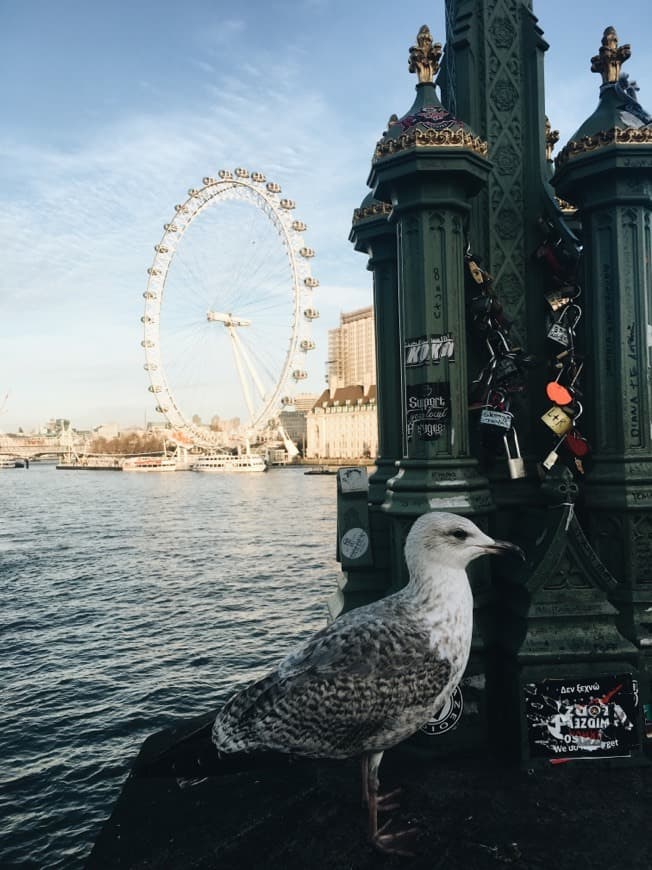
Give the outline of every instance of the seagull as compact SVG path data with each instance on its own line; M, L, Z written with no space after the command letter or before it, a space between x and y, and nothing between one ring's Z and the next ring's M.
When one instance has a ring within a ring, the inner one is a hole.
M407 537L404 551L410 579L406 586L392 595L345 613L291 652L273 672L233 695L218 713L212 728L212 740L221 754L269 750L315 758L343 759L360 756L362 764L362 796L368 810L369 839L382 852L409 855L403 846L414 830L389 833L390 821L378 828L378 811L396 810L398 790L380 795L378 770L385 751L412 735L448 702L465 671L472 640L473 598L465 567L483 554L523 553L516 545L490 538L467 518L444 512L429 512L416 519Z

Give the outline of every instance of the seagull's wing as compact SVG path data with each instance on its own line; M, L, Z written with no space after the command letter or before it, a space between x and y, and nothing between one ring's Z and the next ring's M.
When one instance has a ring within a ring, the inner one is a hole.
M312 756L347 757L370 748L381 748L381 744L392 745L414 731L428 719L434 703L448 685L451 664L429 648L429 635L418 622L404 614L389 614L386 607L360 609L332 623L287 657L276 671L232 697L218 714L213 730L214 743L226 752L266 748Z

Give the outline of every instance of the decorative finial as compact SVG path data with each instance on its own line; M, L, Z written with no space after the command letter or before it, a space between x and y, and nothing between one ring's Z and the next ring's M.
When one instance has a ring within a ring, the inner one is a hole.
M552 130L549 118L546 115L545 122L545 134L546 158L548 161L552 161L552 152L555 144L559 141L560 135L558 130Z
M416 72L420 83L432 82L439 69L439 61L442 55L442 47L440 43L433 43L431 34L427 25L423 25L420 29L417 36L417 46L410 46L409 61L409 71L412 73Z
M627 44L619 47L616 30L612 27L607 27L604 32L599 54L591 58L591 71L602 74L603 84L616 83L619 79L621 66L631 55L631 46Z

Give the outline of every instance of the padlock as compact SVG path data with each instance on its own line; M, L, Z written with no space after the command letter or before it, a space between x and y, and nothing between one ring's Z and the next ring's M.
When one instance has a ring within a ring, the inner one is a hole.
M571 301L576 302L581 294L581 288L576 285L564 284L563 286L547 292L544 297L554 312L568 305Z
M476 378L471 383L471 403L469 407L470 410L477 410L483 408L487 405L488 396L492 386L494 378L494 374L497 361L496 357L492 356Z
M498 429L505 432L511 429L513 418L513 414L507 411L502 411L493 407L485 406L481 412L479 423L482 426L493 430Z
M562 408L555 405L542 415L541 421L557 435L565 435L572 428L573 422L573 417Z
M544 297L554 312L564 307L574 298L567 293L568 288L564 287L544 293Z
M547 337L551 340L567 348L571 347L573 343L574 331L582 313L580 307L576 305L570 305L563 309L558 319L552 322L547 332Z
M564 446L572 453L574 457L579 458L586 456L590 451L590 447L587 439L582 436L575 426L564 436Z
M559 408L550 409L547 414L557 411L565 418L557 428L547 422L546 424L558 434L561 434L561 437L553 449L543 461L542 465L546 470L550 470L555 464L559 457L558 451L562 444L566 444L574 453L567 440L569 431L575 429L574 422L582 415L583 409L581 403L577 402L574 415L572 419L563 409ZM588 442L586 442L586 452L588 452ZM546 415L541 418L545 420ZM568 420L568 425L565 424Z
M537 258L545 260L551 270L555 274L560 274L562 270L561 265L550 243L543 243L538 249L536 253Z
M561 406L569 405L573 400L574 393L573 389L582 370L583 366L583 361L576 369L571 381L567 387L558 382L565 369L564 365L554 381L548 383L546 387L546 394L550 400Z
M503 441L505 448L507 458L509 475L511 479L517 479L526 477L525 464L520 452L520 447L516 430L512 427L511 432L515 456L512 456L507 433L503 437Z
M559 448L563 442L565 437L565 434L550 452L544 460L543 459L542 465L545 469L549 471L556 463L559 458L559 454L558 452Z
M468 258L467 262L468 268L472 278L477 283L481 285L485 283L485 278L483 272L474 260Z
M515 354L509 353L499 358L495 366L494 375L495 380L499 383L511 376L518 373L519 369L515 359Z

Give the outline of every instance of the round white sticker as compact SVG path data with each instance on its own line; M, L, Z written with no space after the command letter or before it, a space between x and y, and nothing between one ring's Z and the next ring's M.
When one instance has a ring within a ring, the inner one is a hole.
M353 560L359 558L367 552L369 545L369 539L367 534L363 528L351 528L341 538L340 546L342 555L348 559Z
M458 685L455 689L450 699L438 713L421 728L421 731L432 736L442 734L454 728L458 723L463 711L463 698L461 690Z

